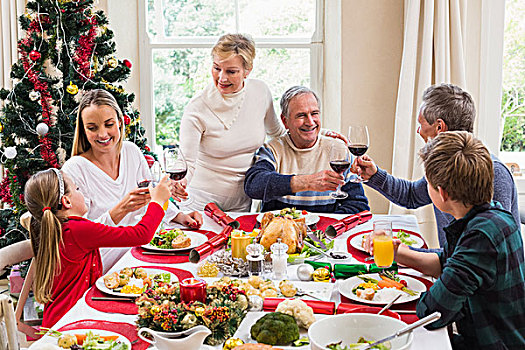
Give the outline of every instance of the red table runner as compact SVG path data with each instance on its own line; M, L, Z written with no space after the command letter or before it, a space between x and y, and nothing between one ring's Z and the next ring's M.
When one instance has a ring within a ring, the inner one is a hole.
M114 332L120 334L124 336L131 342L138 340L138 342L132 344L132 350L144 350L149 347L150 344L143 341L137 335L137 329L135 325L127 323L120 322L116 322L97 320L80 320L61 327L58 331L63 331L79 329L96 329L109 331Z
M374 263L373 259L371 260L365 261L366 258L370 257L370 255L364 251L357 249L351 245L350 241L356 236L366 233L372 232L372 230L364 230L366 231L361 231L351 235L347 239L347 249L350 254L356 259L361 262L369 264ZM403 231L410 234L418 237L422 239L424 243L423 248L428 248L427 244L421 235L415 232L404 229L393 229L393 232Z
M341 294L341 304L338 305L336 312L336 314L345 313L346 310L359 306L370 306L365 303L359 303L349 299ZM418 300L415 300L410 302L398 304L394 304L391 308L397 310L408 310L415 311ZM406 314L399 312L402 320L408 324L414 323L420 319L414 314ZM418 280L422 282L426 287L428 291L433 284L432 282L422 277L412 275L403 273L398 273L398 275L402 275L410 277Z
M172 264L189 262L189 254L191 250L183 251L179 253L182 255L168 255L170 254L162 255L146 255L142 253L146 251L150 251L140 247L133 247L131 251L132 256L139 260L146 262L155 263L159 263ZM212 239L213 237L217 236L217 233L211 231L205 230L190 230L193 232L197 232L205 235L208 239Z
M240 225L239 229L244 231L251 232L255 226L257 222L256 218L260 214L252 214L240 216L236 218ZM324 231L329 225L337 221L337 219L332 218L324 216L318 216L320 217L319 221L315 225L315 229Z
M85 302L91 307L99 311L109 313L119 313L129 315L134 315L138 314L138 308L134 302L126 301L104 301L92 300L92 297L111 297L112 295L101 292L94 286L85 294ZM159 269L164 270L172 273L178 277L179 281L187 278L194 277L192 273L188 271L180 269L162 266L139 266L137 267Z

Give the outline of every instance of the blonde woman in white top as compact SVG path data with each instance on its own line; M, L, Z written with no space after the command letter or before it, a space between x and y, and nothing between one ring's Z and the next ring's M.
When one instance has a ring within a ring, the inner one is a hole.
M188 173L181 186L187 186L187 193L179 186L177 194L182 197L189 195L192 200L184 209L202 210L207 203L215 202L225 211L249 211L252 201L244 192L243 185L245 173L252 164L255 151L264 143L266 136L273 137L284 135L286 131L274 110L271 93L268 87L263 81L247 78L252 70L255 56L255 45L252 39L242 34L227 34L220 37L212 51L213 62L212 71L212 81L197 95L189 103L182 118L180 130L180 146L188 164ZM342 137L335 133L327 132L336 137Z

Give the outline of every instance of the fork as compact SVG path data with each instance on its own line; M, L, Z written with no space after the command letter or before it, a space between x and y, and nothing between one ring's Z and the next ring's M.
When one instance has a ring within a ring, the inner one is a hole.
M316 296L306 292L303 290L298 288L296 294L296 296L308 296L317 300L323 301L321 300L324 300Z

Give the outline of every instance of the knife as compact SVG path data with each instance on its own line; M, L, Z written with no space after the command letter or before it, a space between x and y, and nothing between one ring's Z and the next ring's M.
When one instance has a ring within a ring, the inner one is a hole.
M303 242L303 243L315 251L321 254L330 259L332 259L332 257L324 251L319 248L318 248L312 244L306 241Z
M392 335L384 338L373 343L369 344L365 347L358 350L367 350L372 348L380 344L410 332L414 329L421 326L425 325L438 319L441 317L441 313L437 311L427 316L414 323L403 328Z
M119 297L93 297L90 299L97 301L119 301L130 302L134 302L135 300L131 298Z
M326 246L318 236L307 226L307 231L306 235L315 242L319 244L320 248L324 250L328 250Z
M185 253L181 253L163 252L157 252L147 251L143 251L142 254L145 255L156 255L173 256L188 256L189 252Z

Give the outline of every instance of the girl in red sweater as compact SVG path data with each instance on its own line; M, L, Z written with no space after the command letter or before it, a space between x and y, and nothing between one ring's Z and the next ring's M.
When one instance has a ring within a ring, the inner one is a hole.
M146 213L140 222L135 226L117 227L108 226L81 218L87 211L83 196L69 176L54 168L37 173L31 177L26 184L24 194L27 207L32 215L30 227L31 242L35 257L36 268L34 286L35 299L45 305L42 326L51 328L102 275L102 266L99 247L127 247L141 245L150 242L164 215L163 204L170 198L169 177L165 176L155 188L149 187L151 200Z

